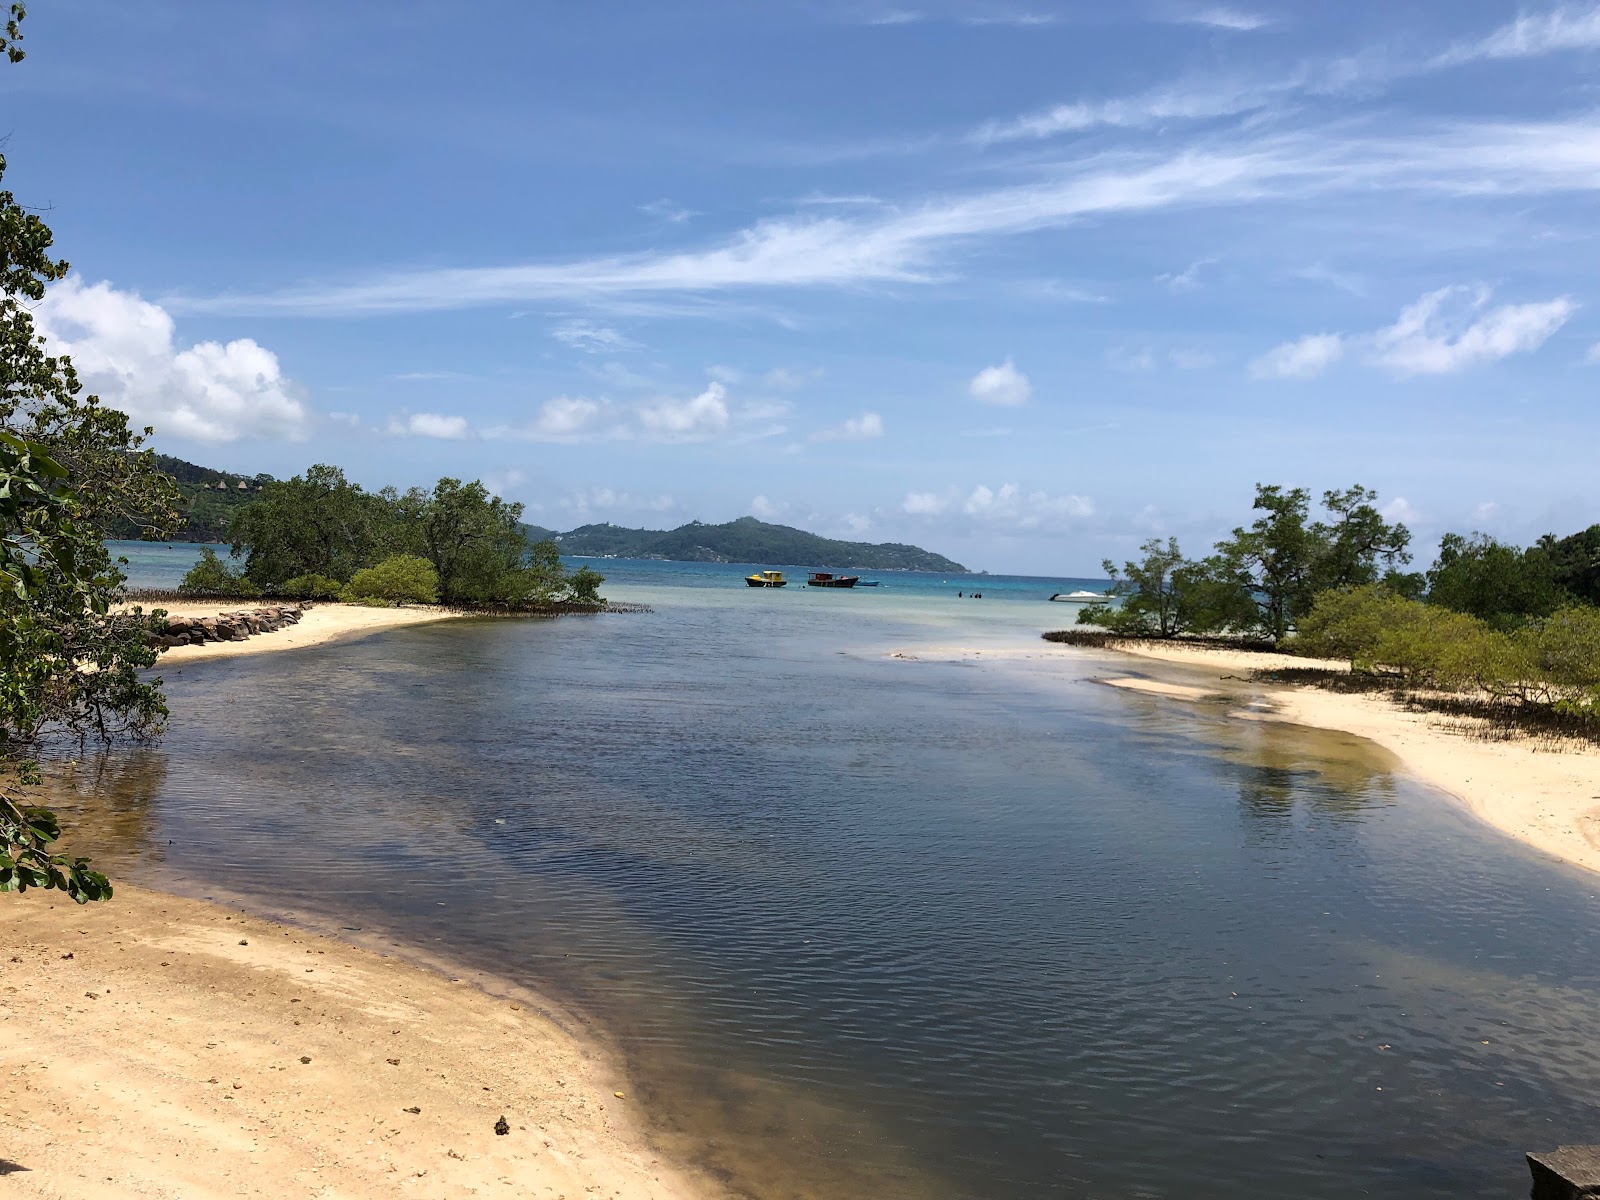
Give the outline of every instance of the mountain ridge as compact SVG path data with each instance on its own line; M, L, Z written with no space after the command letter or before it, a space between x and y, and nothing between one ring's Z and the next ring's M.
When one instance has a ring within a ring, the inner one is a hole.
M937 553L906 543L866 543L831 539L796 528L764 522L750 515L720 525L693 521L671 530L632 529L607 523L586 525L563 533L529 526L532 535L549 536L565 555L654 559L697 562L770 563L870 570L914 570L956 574L970 573L965 566Z

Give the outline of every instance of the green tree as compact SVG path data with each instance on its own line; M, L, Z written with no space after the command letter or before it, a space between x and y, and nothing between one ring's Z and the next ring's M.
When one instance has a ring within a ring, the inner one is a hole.
M377 602L395 605L436 603L439 598L439 578L436 569L427 559L414 555L395 555L372 567L361 569L353 575L342 596L347 601L357 603Z
M200 596L256 597L261 595L261 590L251 581L225 564L210 546L202 547L200 558L185 575L178 587L177 591Z
M1432 603L1481 618L1495 628L1509 629L1555 612L1567 598L1556 580L1556 567L1548 550L1538 545L1524 549L1502 543L1481 533L1466 537L1451 532L1443 537L1435 565L1427 572L1427 599Z
M1078 623L1100 626L1122 634L1171 638L1188 629L1192 611L1186 601L1187 585L1198 581L1193 565L1184 558L1176 539L1169 537L1164 543L1159 539L1150 539L1141 545L1142 560L1126 562L1120 571L1111 559L1102 560L1102 568L1113 582L1109 593L1117 603L1087 605L1078 613Z
M79 737L153 736L168 712L157 681L140 676L157 658L150 644L151 618L138 609L117 613L123 579L100 540L100 530L119 519L148 534L158 534L174 520L177 494L170 480L156 471L142 434L130 429L126 416L84 393L69 359L50 354L34 327L30 308L69 267L51 256L52 233L36 214L19 205L10 191L0 191L0 891L56 886L80 902L110 895L110 886L84 862L52 853L58 830L54 815L27 802L39 779L32 755L38 741L55 733ZM22 6L14 3L0 39L0 49L12 63L20 61Z
M1217 545L1219 573L1233 575L1256 602L1258 630L1275 642L1281 642L1320 591L1371 584L1409 560L1409 532L1402 524L1386 522L1373 504L1376 494L1362 487L1323 493L1323 505L1332 520L1310 521L1310 493L1305 489L1258 484L1253 508L1263 514L1249 527L1236 528L1230 537Z
M1555 583L1566 593L1587 604L1600 606L1600 524L1596 524L1560 540L1548 534L1539 540L1536 547L1548 556L1552 564Z
M356 570L380 558L393 517L385 500L348 481L340 468L318 463L290 480L267 483L255 501L237 510L228 528L234 554L247 554L245 576L264 589L302 575L319 574L347 582Z

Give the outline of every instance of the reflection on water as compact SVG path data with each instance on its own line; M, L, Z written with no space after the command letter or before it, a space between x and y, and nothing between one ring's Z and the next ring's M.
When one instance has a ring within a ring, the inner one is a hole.
M168 669L174 731L161 750L114 758L101 793L117 820L83 810L88 838L127 876L194 881L268 899L294 888L298 904L340 922L398 928L420 943L571 996L614 1034L668 1148L761 1197L1309 1196L1496 1196L1521 1190L1523 1149L1591 1136L1600 1086L1600 958L1587 934L1600 910L1586 882L1506 846L1393 774L1393 762L1332 735L1226 719L1223 707L1178 705L1091 685L1083 659L979 667L869 653L928 635L909 613L706 596L644 616L593 621L444 623L339 647Z

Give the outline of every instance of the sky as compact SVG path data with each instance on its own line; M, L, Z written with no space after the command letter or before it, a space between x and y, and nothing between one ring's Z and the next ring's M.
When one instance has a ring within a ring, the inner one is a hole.
M26 61L0 70L7 189L44 212L73 271L34 312L38 324L104 398L153 426L158 450L234 472L286 475L331 461L368 487L477 476L557 530L597 521L662 528L752 515L850 539L913 542L989 571L1080 576L1160 535L1196 554L1249 516L1255 484L1377 489L1384 512L1412 527L1422 562L1448 529L1523 541L1600 521L1600 221L1600 4L1525 6L1476 0L1296 3L794 0L473 0L450 6L394 0L284 0L271 4L40 0L25 20Z

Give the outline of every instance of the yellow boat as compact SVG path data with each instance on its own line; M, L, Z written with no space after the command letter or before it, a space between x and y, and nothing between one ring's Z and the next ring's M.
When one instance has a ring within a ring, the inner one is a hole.
M763 570L745 577L747 585L753 587L781 587L786 586L787 581L781 571L769 570Z

